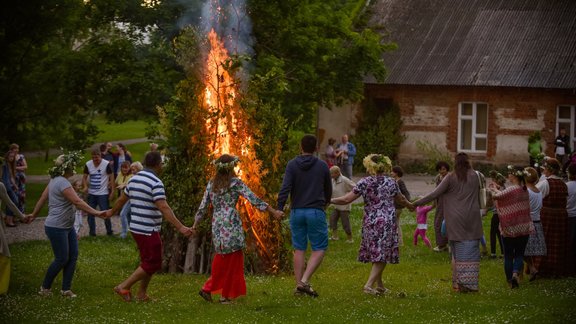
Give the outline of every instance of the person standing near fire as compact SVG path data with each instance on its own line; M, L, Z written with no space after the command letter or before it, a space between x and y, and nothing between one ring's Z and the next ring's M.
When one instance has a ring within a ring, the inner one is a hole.
M290 226L292 234L292 242L294 250L294 258L293 262L296 285L295 294L305 294L316 298L319 294L313 290L309 281L314 273L321 264L328 246L328 230L325 209L330 202L332 194L332 183L329 169L326 163L313 155L317 148L317 137L307 134L300 140L301 154L288 162L283 179L282 185L278 195L278 209L283 211L289 195L291 199ZM308 263L306 261L306 252L309 239L312 250Z
M219 301L222 304L230 304L234 298L246 295L246 286L244 274L244 257L245 239L242 221L236 206L241 195L258 209L262 211L268 211L277 218L283 217L283 212L274 209L268 204L256 196L244 182L236 176L235 168L239 161L238 157L227 154L223 154L217 159L213 161L216 170L216 174L208 184L202 200L195 217L195 221L192 227L193 234L196 235L199 226L202 219L207 216L212 205L212 240L215 253L212 263L211 275L200 290L199 295L207 301L212 302L212 295L221 291L221 297Z

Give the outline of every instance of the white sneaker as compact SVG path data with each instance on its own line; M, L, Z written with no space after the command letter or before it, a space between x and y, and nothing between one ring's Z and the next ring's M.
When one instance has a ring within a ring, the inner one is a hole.
M51 296L52 294L51 289L48 289L44 288L41 286L38 292L39 295L44 296Z
M72 290L67 290L65 291L61 290L61 295L64 297L75 298L78 296L71 291Z

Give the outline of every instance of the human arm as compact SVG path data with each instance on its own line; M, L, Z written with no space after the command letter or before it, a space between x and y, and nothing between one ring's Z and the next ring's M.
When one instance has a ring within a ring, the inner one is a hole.
M183 225L178 218L174 215L173 211L165 199L159 199L154 202L156 206L161 212L164 218L169 222L184 236L189 237L192 233L193 229L190 228Z
M351 191L346 194L346 195L339 197L330 199L330 201L332 204L339 205L345 205L351 203L355 200L360 197L360 194L357 194L353 192L355 191Z
M125 204L129 199L128 194L127 196L125 192L122 192L120 196L116 201L112 208L107 211L106 212L106 218L108 218L114 215L117 215L118 213Z
M398 204L407 208L412 211L416 208L415 207L400 191L394 198L396 204Z
M323 187L324 185L324 190L325 207L326 209L329 205L332 197L333 186L332 188L332 180L330 175L330 171L327 167L325 170L324 182Z
M76 208L95 216L102 218L106 218L106 211L100 211L93 208L88 205L84 200L79 197L72 187L68 187L62 191L65 198L73 204Z
M42 207L43 207L48 199L49 189L47 185L46 187L39 198L32 212L29 216L29 221L30 221L34 220L37 216Z
M401 193L403 194L406 200L411 200L411 196L410 193L407 188L405 182L401 179L400 178L397 182Z
M115 178L111 168L110 169L110 164L109 164L106 169L106 170L108 177L108 181L109 199L112 200L113 200L115 192Z
M292 173L290 167L290 161L288 165L287 165L285 173L283 179L281 188L278 194L278 208L276 209L283 211L292 187L293 183L293 178Z
M349 142L347 146L348 146L348 156L350 157L354 157L356 154L356 150L355 145Z
M85 169L82 180L83 189L81 190L85 193L88 193L89 186L88 183L88 176L87 169L85 166Z
M452 173L451 173L447 175L446 175L442 181L437 186L432 192L418 200L412 203L415 206L420 206L425 204L431 201L436 199L446 192L449 188L449 184L450 180L451 177L456 176Z
M14 203L9 197L6 188L3 183L0 183L0 197L1 201L5 203L8 208L18 217L20 218L20 220L25 222L28 220L27 219L17 207Z
M210 204L210 196L209 194L211 190L212 182L209 182L206 189L205 190L204 194L195 216L195 221L192 227L192 231L196 231L202 219L204 218L208 211L208 208Z

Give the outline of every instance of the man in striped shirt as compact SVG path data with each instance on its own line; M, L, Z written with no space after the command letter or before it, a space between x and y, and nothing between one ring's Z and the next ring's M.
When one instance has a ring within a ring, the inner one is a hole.
M159 152L148 152L144 160L145 168L130 179L123 193L114 206L108 213L107 217L116 214L129 199L131 216L130 231L139 249L141 262L139 266L126 280L115 287L114 291L125 301L132 301L131 287L140 280L140 287L136 296L136 300L145 301L149 300L147 293L147 288L153 274L161 269L162 259L162 242L160 236L161 223L163 218L175 226L180 233L188 238L192 233L191 229L183 225L176 217L167 202L163 182L157 177L162 168L162 159Z

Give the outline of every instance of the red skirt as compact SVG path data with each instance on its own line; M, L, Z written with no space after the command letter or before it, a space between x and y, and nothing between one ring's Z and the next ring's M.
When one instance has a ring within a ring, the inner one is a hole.
M214 294L220 294L224 298L232 299L241 296L246 295L246 286L244 274L244 258L243 251L239 250L228 254L216 254L213 259L211 277L210 276L201 289L205 291Z

